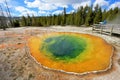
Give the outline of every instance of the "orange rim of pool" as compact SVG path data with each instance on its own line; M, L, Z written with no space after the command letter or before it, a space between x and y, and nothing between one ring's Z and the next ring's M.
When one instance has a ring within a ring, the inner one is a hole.
M39 63L45 67L49 69L57 70L66 72L81 73L85 73L90 72L103 71L107 69L111 66L111 57L113 53L113 49L112 45L108 44L105 40L99 37L87 34L76 33L72 32L55 32L51 33L47 33L39 36L35 36L31 37L28 41L28 48L29 46L31 56Z

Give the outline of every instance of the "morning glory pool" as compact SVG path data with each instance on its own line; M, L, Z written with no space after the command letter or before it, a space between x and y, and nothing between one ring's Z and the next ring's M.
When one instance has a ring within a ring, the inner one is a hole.
M111 58L113 51L113 49L111 45L106 42L106 41L99 37L87 34L74 33L70 32L56 32L52 33L46 34L39 36L35 36L31 37L28 41L28 45L30 49L30 53L34 58L37 62L50 69L58 70L66 72L83 73L87 72L98 71L105 70L110 67L111 62Z

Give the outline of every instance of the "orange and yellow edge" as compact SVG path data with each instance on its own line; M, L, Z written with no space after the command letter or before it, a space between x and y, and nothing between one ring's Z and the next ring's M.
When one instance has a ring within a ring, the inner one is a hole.
M59 70L65 72L81 73L81 74L83 73L104 71L110 68L111 67L111 63L113 52L114 51L113 46L109 44L103 39L99 37L87 34L76 33L70 32L52 32L54 33L45 34L38 36L34 36L28 39L28 46L30 50L30 54L37 62L45 67L50 68L48 69ZM81 53L81 56L71 62L66 63L61 61L60 62L51 60L51 59L47 57L43 54L42 55L42 51L41 53L39 49L40 47L41 44L42 46L42 40L43 42L45 38L46 39L48 36L52 36L59 35L62 34L66 34L73 35L79 37L84 37L82 38L87 39L87 48L83 53L83 54L83 56ZM84 55L85 54L86 54L88 55ZM78 59L81 58L80 60Z

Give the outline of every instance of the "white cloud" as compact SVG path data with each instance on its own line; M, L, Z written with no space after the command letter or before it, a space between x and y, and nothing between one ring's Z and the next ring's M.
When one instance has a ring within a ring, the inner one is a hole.
M60 7L64 7L68 8L68 5L79 4L83 3L81 2L91 1L89 0L58 0L60 1L56 0L45 0L46 4L47 3L53 4L53 2L55 6Z
M51 14L49 13L51 12L43 10L39 10L38 14L39 13L42 17L43 14L43 16L47 16Z
M35 15L37 15L37 12L26 8L22 6L19 6L14 9L20 13L19 17L20 16L24 16L22 15L26 16L28 13L30 16L34 14Z
M45 2L54 3L56 4L56 3L60 3L60 4L75 4L75 3L80 3L85 1L88 1L88 0L45 0ZM90 1L90 0L89 0Z
M26 7L33 8L38 8L40 10L55 10L59 7L64 7L68 8L68 5L73 5L73 6L75 9L79 7L77 6L85 6L87 3L89 5L91 1L92 0L58 0L60 1L56 0L35 0L32 2L31 2L27 0L24 1L24 3L28 6Z
M59 7L63 8L64 7L68 8L69 4L70 5L75 9L79 8L77 7L89 5L91 4L91 0L58 0L60 1L56 0L36 0L32 1L26 0L24 2L27 6L29 8L35 8L39 9L39 13L42 14L47 14L45 15L51 14L49 12L51 11L55 11L51 13L54 14L58 14L62 12L64 10L57 10Z
M4 0L0 0L0 3L4 3Z
M53 10L58 8L53 4L47 3L40 0L36 0L32 2L30 2L26 0L24 1L26 5L27 3L27 7L32 8L38 8L40 10Z
M5 0L1 0L0 1L0 3L5 3ZM8 2L10 2L10 0L6 0Z
M10 4L11 0L6 0L6 1L5 3L5 0L0 0L0 6L2 6L2 8L6 8L6 4L7 1L7 5L10 9L12 6Z
M70 5L72 8L74 9L68 10L67 10L68 12L66 13L69 13L75 11L79 7L83 6L84 8L87 4L89 7L92 3L91 4L92 0L31 0L33 1L29 0L23 0L25 4L24 3L24 7L21 3L18 2L20 1L12 0L7 0L8 3L11 11L16 12L16 11L20 13L20 15L18 16L24 15L28 14L26 13L31 14L38 15L39 12L39 15L45 15L54 14L58 14L63 12L63 10L57 10L60 8L66 7L68 9ZM95 0L94 4L93 2L93 6L94 8L97 4L103 8L107 9L108 7L109 9L112 8L119 7L120 9L120 2L116 2L110 5L109 2L111 1L105 0ZM5 4L3 4L4 2L4 0L0 0L0 4L4 5L2 6L3 8ZM31 9L38 9L38 10L37 12ZM19 14L17 13L16 13L14 14Z
M56 7L60 7L65 8L63 7L68 8L68 5L66 4L56 3L55 5Z
M85 0L58 0L60 1L56 0L45 0L46 3L53 4L53 2L55 6L58 7L64 7L68 8L68 5L79 3L84 2L82 1L87 1Z
M120 2L115 2L114 4L110 5L109 9L112 9L110 8L114 9L116 7L120 8Z
M77 3L72 5L74 9L77 9L82 6L85 7L86 5L90 6L91 5L91 1L89 0L88 1L80 3Z
M28 9L24 7L20 6L19 6L15 8L16 10L22 13L23 12L27 12Z
M57 6L56 6L52 4L41 4L41 7L40 5L39 10L52 10L57 9Z
M6 0L7 4L6 6L5 0L0 0L0 8L1 6L0 10L0 14L1 16L3 11L4 16L9 16L9 14L7 10L7 6L11 14L11 10L12 6L10 5L10 1L12 0ZM1 11L1 9L2 9L2 10Z
M42 14L44 14L48 12L41 10L37 13Z
M59 14L63 13L63 10L57 10L52 13L53 14Z
M28 7L33 8L31 7L35 8L33 7L39 7L41 3L40 2L39 0L36 0L32 2L30 2L27 0L25 0L24 3L27 4Z
M94 8L97 4L102 7L103 6L109 6L109 2L104 0L96 0L93 5Z

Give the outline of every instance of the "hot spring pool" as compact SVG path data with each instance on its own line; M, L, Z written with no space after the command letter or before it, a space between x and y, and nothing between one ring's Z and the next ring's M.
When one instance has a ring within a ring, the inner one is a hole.
M45 67L49 68L50 69L58 70L66 72L83 73L96 71L100 71L105 70L110 67L111 63L111 58L113 51L113 50L112 46L105 41L101 38L96 36L93 36L88 34L84 34L68 32L55 32L57 33L52 33L41 35L43 36L35 37L31 37L28 42L28 45L30 49L30 53L33 58L39 63Z

